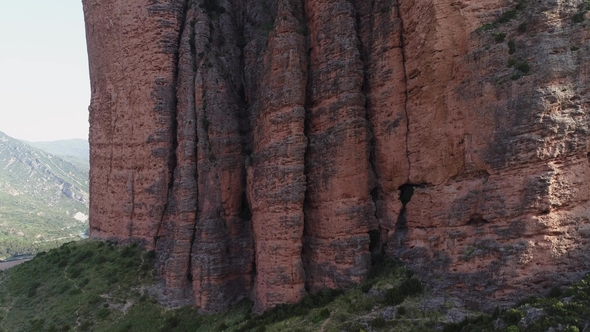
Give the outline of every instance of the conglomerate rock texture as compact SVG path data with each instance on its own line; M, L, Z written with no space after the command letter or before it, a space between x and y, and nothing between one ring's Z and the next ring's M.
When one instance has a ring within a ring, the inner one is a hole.
M588 3L582 0L213 0L84 0L92 91L90 110L91 178L90 224L92 237L141 242L158 253L158 268L169 305L194 304L209 312L221 310L244 297L255 299L255 311L300 300L306 293L328 288L347 288L363 279L375 258L385 255L403 260L442 287L458 291L468 302L483 299L491 306L572 281L590 269L589 65Z

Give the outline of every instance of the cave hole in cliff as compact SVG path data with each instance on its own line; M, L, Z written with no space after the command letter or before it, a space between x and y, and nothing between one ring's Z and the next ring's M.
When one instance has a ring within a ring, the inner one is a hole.
M398 217L396 224L395 235L399 240L398 246L399 244L401 247L401 242L407 233L408 229L406 218L407 210L407 205L411 200L414 193L414 189L416 185L409 184L405 184L399 187L400 192L399 199L402 204L402 208Z
M405 184L399 187L400 193L399 199L403 205L404 209L406 207L407 203L409 203L414 193L414 189L415 185L407 184Z
M246 221L251 219L252 218L252 214L247 198L245 191L242 195L242 199L240 211L239 212L239 216L241 219Z
M206 0L201 4L198 6L203 9L204 9L209 17L216 17L226 12L226 9L222 6L218 4L217 0Z
M369 248L371 255L371 263L373 266L377 264L382 261L385 256L384 244L382 241L382 233L381 229L373 229L368 232L370 240Z
M476 226L480 226L489 223L489 221L483 218L484 217L480 214L476 213L477 214L472 214L470 217L470 219L467 224L467 225Z
M382 261L385 256L385 251L386 241L383 241L382 234L383 230L380 224L378 224L376 229L372 229L368 231L369 238L370 240L369 249L371 256L371 264L373 265L377 264ZM379 220L378 209L379 209L380 193L380 189L376 186L371 190L370 195L375 207L375 216L376 220Z

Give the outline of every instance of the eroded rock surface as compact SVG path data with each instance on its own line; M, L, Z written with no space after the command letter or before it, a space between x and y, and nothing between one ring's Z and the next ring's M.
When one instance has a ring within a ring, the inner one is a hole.
M306 293L328 288L347 288L364 278L373 259L383 254L402 259L426 276L438 274L438 285L456 291L468 302L486 296L491 307L573 280L590 270L588 99L589 76L585 65L589 48L585 1L435 0L353 0L245 0L84 0L92 89L90 112L91 133L90 214L91 236L141 242L158 252L158 267L170 305L194 304L209 312L221 310L247 296L256 301L255 311L300 300Z

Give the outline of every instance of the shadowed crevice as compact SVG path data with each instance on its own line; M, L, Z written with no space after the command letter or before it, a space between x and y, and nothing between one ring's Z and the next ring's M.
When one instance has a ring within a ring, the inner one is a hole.
M409 144L410 132L410 120L408 112L408 103L409 99L408 82L409 81L408 76L406 64L407 64L407 57L405 47L406 46L405 39L405 35L404 18L402 14L400 3L401 0L396 0L395 4L400 22L401 31L399 35L402 59L402 66L404 74L405 98L403 107L406 119L406 157L408 165L408 177L412 176L411 175L411 169L410 148Z
M394 233L394 237L396 240L396 246L400 248L408 232L407 219L406 220L407 210L407 205L411 200L414 193L414 188L417 186L410 184L405 184L399 187L400 194L399 199L402 204L402 209L400 213L396 222L396 227Z
M171 114L170 115L170 124L171 146L167 164L168 166L166 191L164 195L164 205L162 209L162 213L159 221L157 229L153 238L154 242L154 248L157 248L158 241L161 236L162 226L169 209L169 202L174 186L174 173L178 163L177 153L178 143L178 128L177 121L178 111L177 107L178 103L178 78L180 74L180 68L179 64L180 58L180 47L182 36L185 30L188 2L190 0L184 0L179 15L181 19L180 26L176 40L176 47L174 55L175 59L174 61L173 96L172 105L170 105Z

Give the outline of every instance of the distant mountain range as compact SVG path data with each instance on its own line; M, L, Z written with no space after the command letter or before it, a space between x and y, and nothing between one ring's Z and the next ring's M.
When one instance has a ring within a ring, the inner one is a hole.
M88 143L83 140L69 140L50 142L25 143L0 132L0 260L7 259L16 256L36 253L62 244L83 237L88 228Z
M70 162L88 173L89 167L89 144L87 140L81 139L66 139L68 140L63 140L39 142L33 142L23 141L25 143Z

